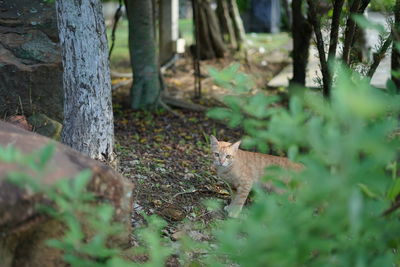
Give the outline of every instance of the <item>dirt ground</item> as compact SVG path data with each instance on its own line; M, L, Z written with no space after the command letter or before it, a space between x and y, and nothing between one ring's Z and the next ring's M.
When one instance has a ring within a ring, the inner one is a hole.
M203 202L207 199L216 199L223 205L227 205L229 198L229 189L224 182L218 179L215 172L211 166L211 157L208 137L212 134L226 141L237 141L242 137L243 133L241 129L231 129L219 122L206 117L206 112L201 112L184 109L173 109L181 116L176 116L170 111L163 109L156 111L136 111L130 110L127 101L129 93L129 85L116 89L113 94L115 123L116 149L119 160L120 172L134 182L136 186L134 201L134 214L132 221L134 228L144 223L140 214L144 212L146 215L157 214L168 222L168 226L165 230L165 234L173 240L184 229L194 235L195 239L208 238L201 230L197 229L195 225L208 225L216 214L209 212ZM167 92L171 96L190 102L193 95L194 82L193 73L193 66L191 58L183 57L165 72L164 78ZM276 62L273 55L261 55L256 53L251 55L248 64L243 63L241 70L252 75L258 88L264 88L268 81L289 62ZM223 95L228 92L216 86L207 74L207 67L212 66L220 69L234 62L235 58L230 58L202 61L201 66L204 75L202 79L203 97L198 103L209 108L219 105L216 95ZM272 60L265 65L265 60ZM263 65L254 62L264 62Z

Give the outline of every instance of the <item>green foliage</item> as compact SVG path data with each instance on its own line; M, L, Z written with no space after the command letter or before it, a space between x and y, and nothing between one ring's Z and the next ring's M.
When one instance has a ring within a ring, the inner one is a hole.
M392 12L395 4L395 0L372 0L370 3L369 7L372 11L383 12Z
M356 14L352 14L352 18L360 27L364 29L369 29L367 28L373 29L377 31L381 34L385 32L385 29L383 25L381 24L372 22L365 17L364 15Z
M249 10L250 6L250 1L248 0L236 0L238 7L240 12L244 12Z
M381 215L399 193L400 184L394 168L399 139L392 135L398 125L399 97L371 87L368 82L341 65L338 70L337 78L330 103L317 93L306 91L299 95L291 98L288 109L279 106L276 98L260 93L256 95L231 97L226 102L228 109L211 111L209 115L215 118L230 121L234 119L237 125L242 126L247 134L245 138L246 144L264 151L271 142L275 148L286 150L291 158L304 164L305 168L302 172L289 174L275 169L268 172L267 179L272 179L278 187L285 187L286 193L279 195L267 195L259 190L255 202L239 220L229 220L215 231L218 247L209 262L234 262L242 266L317 266L326 265L349 266L387 266L400 264L400 256L398 252L400 244L400 227L397 220L398 214L385 217ZM288 177L292 178L289 184L282 183L278 177ZM211 73L219 85L221 76Z

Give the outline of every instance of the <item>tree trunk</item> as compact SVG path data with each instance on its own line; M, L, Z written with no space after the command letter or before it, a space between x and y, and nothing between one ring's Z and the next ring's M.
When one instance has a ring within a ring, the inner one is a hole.
M308 61L310 41L311 36L312 32L312 27L302 14L302 0L292 0L292 17L293 15L292 24L293 48L293 77L290 83L295 83L300 85L305 86L306 70L307 65Z
M131 90L131 107L134 109L149 109L154 108L157 104L161 89L160 84L158 66L158 57L156 48L152 2L152 0L134 0L136 1L125 0L129 25L129 48L134 81Z
M237 45L235 33L233 25L233 21L230 15L229 8L228 4L226 0L217 0L217 14L221 31L222 35L227 37L228 38L224 38L230 45L232 47L237 48Z
M400 92L400 78L398 72L399 74L400 68L400 52L396 46L396 43L400 42L400 0L396 0L396 2L394 10L394 15L395 19L394 23L393 36L392 55L391 60L392 77L391 77L397 88L397 91Z
M241 19L239 11L236 0L228 0L229 8L230 15L233 21L233 25L236 39L237 43L237 48L239 51L242 47L243 43L245 39L245 32L242 19Z
M74 1L68 0L56 0L56 6L60 41L62 49L64 71L63 76L64 98L64 120L62 134L62 142L92 158L111 162L113 153L113 117L111 97L111 85L108 55L108 48L101 2L97 0Z
M209 2L206 0L194 0L198 2L198 11L199 15L198 18L197 29L199 38L196 42L200 48L200 59L205 59L220 58L224 56L225 49L224 44L222 39L222 35L218 24L216 16L210 6Z
M177 41L179 37L179 28L178 24L179 20L179 0L165 0L158 3L159 12L158 16L159 20L159 55L159 61L160 65L163 65L169 61L175 54L176 50L174 45Z

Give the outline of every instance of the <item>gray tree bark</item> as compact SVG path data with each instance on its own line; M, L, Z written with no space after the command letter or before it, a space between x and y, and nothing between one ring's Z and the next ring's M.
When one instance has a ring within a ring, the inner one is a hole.
M111 96L111 85L108 55L108 47L101 4L100 0L87 0L83 1L71 0L57 0L56 5L60 42L62 49L64 100L64 120L62 134L62 142L92 158L107 161L112 161L114 132Z
M157 105L161 90L158 67L158 57L156 49L152 0L125 0L129 24L129 43L130 55L134 81L131 90L131 107L134 109L147 109L152 108Z

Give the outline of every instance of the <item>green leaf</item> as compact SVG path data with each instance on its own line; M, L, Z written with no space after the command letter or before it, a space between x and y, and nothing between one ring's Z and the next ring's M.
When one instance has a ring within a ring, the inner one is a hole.
M396 178L391 185L388 190L387 194L387 198L392 201L394 201L396 197L400 194L400 179L398 178Z
M298 146L296 145L291 145L288 150L288 158L293 161L294 161L298 154L299 150Z
M383 32L384 34L385 30L384 26L378 23L375 23L367 19L364 15L356 14L352 14L351 17L361 28L366 29L373 29L377 31L382 34Z
M374 199L378 199L378 195L371 190L368 186L362 183L358 183L359 188L360 188L364 195L365 195L370 198Z
M43 169L49 161L53 155L55 150L55 145L53 144L49 144L37 151L35 154L37 158L37 164L41 170L42 169Z
M397 93L397 89L398 90L396 85L392 79L388 79L386 83L386 87L388 91L389 94L394 95Z
M230 109L224 108L213 108L207 112L207 116L211 118L216 119L223 120L231 117L231 113L232 113Z
M108 223L110 222L114 214L114 208L110 205L102 205L98 207L98 215L99 217L103 222Z
M79 194L85 191L86 188L92 176L92 173L90 169L87 169L80 172L80 173L73 178L73 189L75 193L75 194Z

